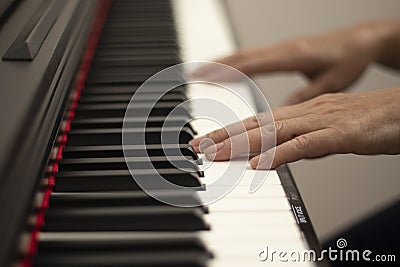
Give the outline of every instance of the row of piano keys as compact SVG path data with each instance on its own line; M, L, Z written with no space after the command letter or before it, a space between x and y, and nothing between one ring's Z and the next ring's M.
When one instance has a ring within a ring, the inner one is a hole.
M36 196L33 213L30 217L26 232L23 236L16 262L21 266L97 266L205 266L212 255L197 233L210 229L203 216L207 211L193 191L178 192L170 191L158 192L166 198L189 200L200 205L194 208L180 208L167 205L150 197L134 182L126 165L121 140L122 126L126 108L132 96L143 81L161 69L179 63L179 57L173 18L169 1L160 0L140 1L119 0L112 3L104 1L88 44L78 79L77 87L73 94L53 150L49 167L40 192ZM177 169L165 157L165 150L161 149L160 128L167 115L176 105L186 100L185 88L181 87L166 94L158 103L147 122L146 137L147 147L131 143L124 152L139 169L147 153L151 156L152 162L159 173L168 180L183 186L201 186L202 173L196 164L201 162L187 143L193 136L193 130L188 124L179 135L181 144L167 144L164 148L174 160L188 163L186 167L195 172L188 172ZM141 93L139 105L147 106L161 92L167 88L161 84L152 91ZM147 119L139 115L126 121L134 136L137 124ZM189 112L183 110L182 115L172 119L178 124L188 119ZM152 177L146 171L138 169L135 174ZM170 131L176 134L176 129L172 127Z

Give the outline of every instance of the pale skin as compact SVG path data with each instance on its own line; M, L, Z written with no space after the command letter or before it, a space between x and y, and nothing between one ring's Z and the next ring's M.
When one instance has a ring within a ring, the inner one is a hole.
M227 127L231 135L223 128L194 139L190 143L198 153L201 149L210 160L228 160L237 156L245 151L257 155L250 160L250 165L256 169L275 168L282 164L296 161L305 158L312 158L339 153L352 153L365 155L378 154L400 154L400 87L361 93L339 93L357 80L370 63L375 62L393 68L400 69L400 21L382 21L362 24L346 29L314 37L299 38L276 45L247 49L217 61L232 66L248 75L281 71L301 72L309 79L309 85L292 94L286 101L287 106L280 107L272 111L276 130L276 140L275 155L272 160L272 150L261 151L261 135L273 130L270 124L262 125L253 117ZM194 74L216 80L229 78L211 69L204 68ZM213 142L201 142L207 138L211 139L216 145L209 145ZM250 148L242 148L248 141Z

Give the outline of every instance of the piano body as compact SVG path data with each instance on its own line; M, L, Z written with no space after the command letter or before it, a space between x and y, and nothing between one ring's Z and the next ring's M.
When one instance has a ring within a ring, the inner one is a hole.
M213 163L204 172L198 171L199 166L189 166L197 171L188 173L176 170L164 155L167 149L180 160L201 161L184 139L180 144L171 144L162 148L156 132L174 106L190 98L203 97L214 97L229 106L236 100L207 85L190 85L179 87L167 93L160 101L160 107L147 121L146 146L132 144L127 149L122 149L121 130L126 107L135 91L146 79L162 69L185 61L208 60L234 52L235 42L221 1L154 0L144 1L121 0L10 0L1 2L0 55L1 110L0 163L0 197L2 205L0 220L0 266L233 266L280 265L325 266L325 262L301 262L261 261L257 258L266 245L275 250L298 251L308 249L319 251L319 244L305 208L287 166L283 166L269 173L265 183L255 194L248 194L249 179L256 171L247 169L242 180L226 197L209 205L202 205L202 191L166 192L159 193L171 199L184 198L199 202L198 207L179 208L167 205L150 197L135 184L126 166L124 154L139 164L147 153L158 172L171 180L190 186L208 184L227 163ZM182 130L191 137L194 131L203 135L216 125L195 121ZM236 93L245 99L257 111L257 103L250 89L239 86ZM207 106L191 106L190 116L200 115ZM144 92L143 105L153 100L154 92ZM250 115L247 109L237 110L242 118ZM132 128L144 118L132 118ZM162 84L156 91L164 90Z

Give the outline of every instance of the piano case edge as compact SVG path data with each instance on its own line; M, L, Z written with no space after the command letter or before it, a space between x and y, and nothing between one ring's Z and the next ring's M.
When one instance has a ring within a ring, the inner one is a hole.
M299 226L303 238L308 245L308 249L310 249L316 252L317 256L321 254L322 248L317 236L309 215L303 200L300 194L297 186L288 165L284 164L277 168L277 171L287 197L294 217L298 226ZM316 262L317 266L324 267L331 266L328 262L325 257L323 261Z
M87 40L98 4L97 0L79 1L71 18L65 27L65 31L56 48L41 84L34 102L36 112L33 117L26 117L27 124L23 129L19 129L19 136L24 137L24 141L14 145L7 166L7 171L2 173L1 182L2 180L0 200L3 204L2 213L8 215L0 217L0 225L2 229L0 239L0 266L9 266L13 264L12 260L16 255L20 233L26 228L27 219L32 209L32 200L39 187L47 165L49 155L58 131L59 125L66 108L70 93L75 85L76 75Z

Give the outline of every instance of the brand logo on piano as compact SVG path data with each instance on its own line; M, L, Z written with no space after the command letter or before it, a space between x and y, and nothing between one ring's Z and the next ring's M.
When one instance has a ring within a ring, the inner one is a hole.
M307 223L307 219L306 219L305 215L301 206L296 206L292 205L292 208L294 212L296 219L296 220L298 224L303 223Z

